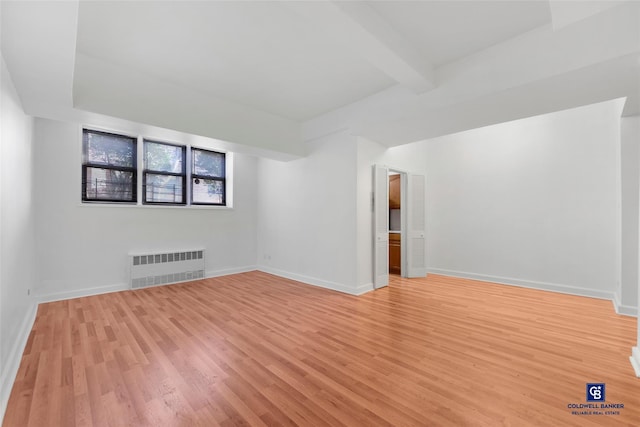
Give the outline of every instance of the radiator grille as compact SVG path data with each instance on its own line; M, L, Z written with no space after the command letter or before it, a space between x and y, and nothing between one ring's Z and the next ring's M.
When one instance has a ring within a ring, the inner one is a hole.
M132 254L129 255L130 276L130 285L132 289L180 282L204 278L205 261L204 250L200 249L195 250L163 252L162 253Z

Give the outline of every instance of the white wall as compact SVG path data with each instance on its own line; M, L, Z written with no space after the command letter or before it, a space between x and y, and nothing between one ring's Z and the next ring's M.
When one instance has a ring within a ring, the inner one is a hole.
M178 207L138 207L82 205L80 201L81 149L81 125L44 119L36 119L35 134L35 174L36 226L40 280L37 292L43 301L124 288L128 284L127 254L131 252L158 251L204 247L206 251L206 274L210 276L247 270L255 267L256 253L256 157L234 154L234 209L202 209ZM113 129L124 132L128 129Z
M619 259L620 221L619 204L620 166L619 162L621 101L617 100L492 126L430 140L427 144L427 198L429 271L606 298L612 298L620 279Z
M265 159L260 159L258 177L259 187L258 248L258 265L263 270L308 283L351 293L360 293L366 290L356 284L356 138L346 133L337 133L308 144L308 155L304 158L288 162Z
M620 291L617 295L617 306L619 313L632 314L637 314L638 288L638 243L639 229L640 155L640 115L631 117L623 117L621 121L621 157L622 179L622 281Z
M2 57L1 61L0 156L1 163L0 186L0 419L2 419L24 346L34 318L36 305L27 290L34 288L36 277L33 200L32 195L32 178L33 166L32 147L33 119L25 115L9 74Z

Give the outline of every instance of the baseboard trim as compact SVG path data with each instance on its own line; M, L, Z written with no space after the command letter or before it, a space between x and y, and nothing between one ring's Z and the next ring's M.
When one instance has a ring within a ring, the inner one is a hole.
M27 311L19 330L18 335L3 367L0 378L0 425L4 418L10 394L18 372L22 356L36 317L38 303L33 303Z
M55 292L39 294L37 296L39 302L43 303L59 301L83 297L92 296L121 291L130 290L130 286L127 282L123 284L118 284L96 287L80 289L69 291Z
M630 361L634 369L635 373L638 378L640 378L640 347L637 346L632 348L632 354L630 357Z
M356 287L356 293L353 295L362 295L369 292L374 290L375 289L373 283L366 283L368 284L363 284Z
M601 291L559 284L526 280L504 277L464 272L434 268L431 268L427 271L430 273L443 275L470 279L490 282L513 286L517 286L535 289L555 292L573 295L609 300L613 300L614 296L614 292Z
M638 311L636 307L621 304L619 295L616 291L613 296L612 301L616 314L629 316L633 317L637 317Z
M109 293L130 290L132 289L128 283L122 283L120 284L116 284L96 287L86 288L69 291L55 292L38 294L36 297L38 302L43 303L59 301L76 298L99 295ZM205 278L210 278L252 271L258 269L254 264L253 266L249 266L219 270L207 271L205 273Z
M324 288L352 295L361 295L373 289L373 285L369 284L361 285L354 288L341 284L312 277L289 272L265 266L258 266L256 270L288 279L304 283L310 285Z
M244 273L257 270L259 268L255 265L251 265L253 266L249 266L234 268L224 269L220 270L208 271L205 272L205 278L212 278L236 274Z

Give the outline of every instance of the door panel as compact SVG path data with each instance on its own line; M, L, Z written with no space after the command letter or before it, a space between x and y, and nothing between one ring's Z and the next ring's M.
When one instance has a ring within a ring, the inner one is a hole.
M373 246L374 250L373 263L373 280L374 288L380 288L388 285L389 280L388 267L389 256L388 227L389 216L388 201L388 169L378 165L374 165L373 172L374 185L373 218Z
M407 174L407 201L406 206L408 210L407 215L407 220L408 224L406 230L407 242L406 247L408 252L407 257L407 261L408 267L406 277L423 277L427 275L426 252L426 228L425 205L425 179L424 175Z

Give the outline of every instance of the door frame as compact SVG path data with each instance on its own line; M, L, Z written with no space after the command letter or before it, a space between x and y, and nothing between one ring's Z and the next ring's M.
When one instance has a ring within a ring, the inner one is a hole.
M414 174L404 169L391 166L384 164L373 164L373 196L372 228L373 232L372 247L372 267L374 290L387 286L389 277L388 268L388 245L389 223L389 203L388 199L389 185L389 173L400 174L400 181L401 203L405 206L401 208L401 225L400 229L401 243L401 277L406 278L411 277L410 274L408 251L408 219L409 205L408 194L409 176ZM378 230L379 221L375 214L378 207L378 200L375 199L381 195L376 193L377 185L377 169L384 169L387 175L386 180L386 189L384 193L385 214L386 222L385 228L386 234L386 267L387 265L385 278L376 274L379 267L376 262L378 255L377 244L381 243L380 230Z
M407 199L407 184L409 172L396 168L387 166L388 172L391 173L400 175L400 194L401 206L401 218L400 236L401 242L401 263L400 261L401 272L400 276L404 278L408 277L407 275L408 271L407 258L407 222L408 219L407 214L408 211L406 207ZM387 202L387 209L389 209L388 204L388 199Z

